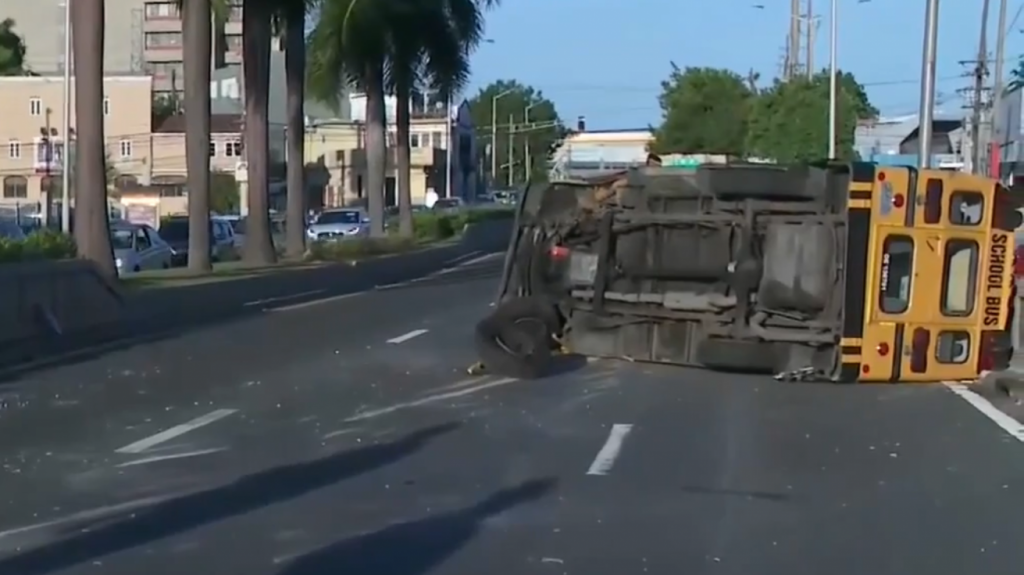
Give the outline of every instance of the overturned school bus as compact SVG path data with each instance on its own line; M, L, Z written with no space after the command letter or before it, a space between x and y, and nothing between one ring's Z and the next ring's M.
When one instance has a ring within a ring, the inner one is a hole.
M986 370L1002 368L1010 356L1009 326L1013 293L1013 231L1022 220L1007 190L994 180L961 173L855 163L784 167L760 165L704 166L691 173L664 167L638 168L600 180L556 182L527 188L522 199L501 282L497 311L478 328L478 349L484 362L519 376L537 375L551 346L549 335L567 350L584 355L773 374L780 379L875 382L969 380Z

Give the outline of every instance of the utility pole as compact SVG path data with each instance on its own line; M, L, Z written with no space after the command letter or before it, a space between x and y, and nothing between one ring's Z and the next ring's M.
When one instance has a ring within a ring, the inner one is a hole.
M1001 159L999 155L1000 146L1005 140L1002 130L1003 122L1001 107L1001 103L1003 92L1003 61L1005 57L1005 43L1007 32L1006 28L1007 8L1007 0L1000 0L998 17L996 47L992 96L992 104L990 136L990 141L995 144L990 146L990 163L997 171L989 176L1001 180Z
M982 150L981 126L984 106L983 95L988 74L987 57L987 31L989 16L990 0L983 0L982 9L982 16L977 61L975 62L971 128L972 158L972 172L976 174L984 173L982 162L983 155Z
M922 53L922 74L919 119L919 167L923 169L930 168L934 104L935 104L935 84L938 20L939 0L927 0L925 19L925 26L924 45Z
M507 184L510 189L513 186L514 178L514 114L509 114L508 135L508 167Z
M814 47L816 24L815 16L813 12L813 0L807 0L806 26L807 30L807 38L805 62L806 62L806 75L809 80L813 78L814 72L814 67L813 63L814 57Z
M799 71L800 50L801 28L800 24L801 9L800 0L791 0L790 13L790 24L788 38L788 44L786 60L786 70L785 79L789 80L795 77Z

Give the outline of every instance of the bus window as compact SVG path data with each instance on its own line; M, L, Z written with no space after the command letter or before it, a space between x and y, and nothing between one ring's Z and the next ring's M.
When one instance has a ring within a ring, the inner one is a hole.
M962 331L944 331L939 333L936 349L936 358L938 362L946 364L963 364L967 362L970 356L970 337L969 333Z
M981 193L966 191L956 191L951 196L950 202L949 217L952 224L963 226L976 226L981 224L983 217L984 197Z
M911 280L913 271L913 261L914 243L910 237L893 235L886 238L883 247L881 281L879 302L882 311L888 314L899 314L907 311L910 301Z
M960 317L972 315L975 305L975 289L978 270L979 245L972 240L953 239L946 243L944 261L941 311L945 316Z

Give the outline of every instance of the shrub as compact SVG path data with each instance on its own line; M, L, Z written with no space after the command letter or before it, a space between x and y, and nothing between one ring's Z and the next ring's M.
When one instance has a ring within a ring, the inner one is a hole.
M351 239L336 241L321 241L311 242L307 249L306 257L307 261L352 261L370 257L406 251L416 247L416 242L410 239L394 237L370 238Z
M77 253L76 245L72 237L57 231L46 229L41 229L30 234L23 240L0 239L0 262L15 262L68 259L76 257Z
M421 213L414 216L414 231L416 239L420 241L434 241L446 239L453 237L462 228L454 226L453 217L445 214Z

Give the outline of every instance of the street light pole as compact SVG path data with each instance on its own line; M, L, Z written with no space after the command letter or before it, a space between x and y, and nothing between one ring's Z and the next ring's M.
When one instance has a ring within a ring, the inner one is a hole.
M497 102L502 97L512 93L512 90L505 90L492 97L491 124L491 178L492 186L497 180L497 149L496 145L497 141Z
M837 102L838 98L837 55L838 0L831 0L830 29L830 75L829 98L829 159L835 159L837 155Z
M530 125L529 113L532 108L538 105L539 101L526 106L524 110L524 128L526 131L524 147L524 161L526 181L528 182L531 178L532 168L530 138Z
M919 116L919 168L926 169L931 167L932 130L935 95L935 84L937 41L939 0L926 0L925 29L922 57L922 73Z
M446 132L446 182L445 193L446 197L453 197L452 186L453 149L452 110L452 98L450 92L446 98L445 106Z
M992 149L990 153L990 162L996 170L994 174L990 172L989 176L1001 180L1001 159L998 154L1005 139L1001 131L1003 122L1001 106L1003 87L1003 60L1005 56L1007 5L1007 0L1001 0L999 8L994 73L992 111L991 115L992 123L989 141Z
M71 80L72 54L70 4L71 0L64 0L64 63L63 108L61 134L63 139L62 160L62 183L61 228L64 233L70 233L71 229L70 194L71 183L70 168L70 153L72 144L70 132L71 100Z

